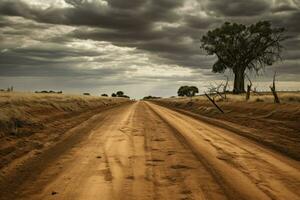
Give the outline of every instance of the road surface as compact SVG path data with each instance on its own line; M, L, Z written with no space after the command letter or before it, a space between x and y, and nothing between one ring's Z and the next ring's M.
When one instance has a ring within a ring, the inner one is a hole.
M11 199L38 200L42 199L49 200L93 200L134 199L138 200L163 199L169 200L182 199L204 200L209 199L233 199L246 200L271 199L294 200L300 199L300 163L277 153L258 144L224 129L218 128L174 111L148 102L137 102L99 113L99 122L96 117L92 122L98 124L90 131L86 132L78 142L68 146L69 140L65 140L65 145L56 147L65 149L53 159L41 159L43 168L36 173L33 167L31 172L34 176L23 181L9 194L2 195L2 199Z

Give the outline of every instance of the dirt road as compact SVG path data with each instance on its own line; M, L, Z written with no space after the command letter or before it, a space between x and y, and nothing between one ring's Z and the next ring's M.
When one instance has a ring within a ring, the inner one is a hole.
M90 200L99 199L103 200L120 199L173 199L254 199L291 199L295 200L300 199L300 163L278 154L249 140L223 129L212 126L166 108L147 102L137 102L132 104L128 104L102 113L100 119L92 131L87 131L78 143L74 144L50 161L46 159L39 161L44 163L43 168L37 175L33 170L34 177L23 181L14 191L8 187L5 191L1 191L1 199L68 199L72 200L79 199ZM66 140L66 144L59 148L67 147L70 141ZM92 121L94 123L97 118Z

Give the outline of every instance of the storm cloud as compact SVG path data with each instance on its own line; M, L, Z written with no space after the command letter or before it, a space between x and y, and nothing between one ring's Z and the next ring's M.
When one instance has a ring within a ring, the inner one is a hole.
M226 21L231 21L248 24L263 20L270 20L274 25L287 28L286 35L290 37L284 44L283 61L268 69L278 71L285 81L298 81L300 72L299 66L300 62L299 42L300 36L300 6L297 0L198 0L132 0L128 1L120 0L57 0L53 1L41 0L0 0L0 77L6 80L3 84L7 83L7 77L50 77L54 79L58 77L67 79L78 78L78 88L82 79L91 80L102 79L101 85L118 85L118 82L123 84L156 84L163 81L173 89L182 82L188 82L196 84L210 80L220 80L220 75L209 72L216 57L206 55L200 48L200 38L209 30L219 26ZM137 96L142 96L146 92L142 91Z

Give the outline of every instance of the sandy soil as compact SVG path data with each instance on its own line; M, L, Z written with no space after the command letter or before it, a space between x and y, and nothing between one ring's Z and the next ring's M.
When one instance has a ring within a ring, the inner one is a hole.
M230 131L216 127L161 106L146 102L137 102L113 108L99 113L70 131L69 136L55 146L41 153L37 159L29 163L25 163L18 172L2 174L0 188L0 199L86 199L201 199L295 199L300 199L300 163L284 156Z

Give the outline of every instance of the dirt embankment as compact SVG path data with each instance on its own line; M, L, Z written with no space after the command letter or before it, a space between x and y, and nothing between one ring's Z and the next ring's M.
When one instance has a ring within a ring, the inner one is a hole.
M60 140L66 131L81 123L102 110L128 102L130 100L123 98L106 98L86 96L79 96L56 94L41 94L19 93L0 93L0 169L4 168L14 161L16 162L21 160L28 155L33 154L38 154L45 148L55 143Z
M203 97L196 97L191 100L190 98L173 98L163 99L152 101L158 104L168 107L192 116L213 124L229 129L239 134L263 144L276 150L297 160L300 160L300 150L299 146L300 142L300 103L296 101L284 102L280 105L272 103L272 101L269 97L259 96L260 101L253 100L248 102L238 99L229 98L229 101L220 101L216 103L225 111L225 114L221 114L214 106L213 104Z

